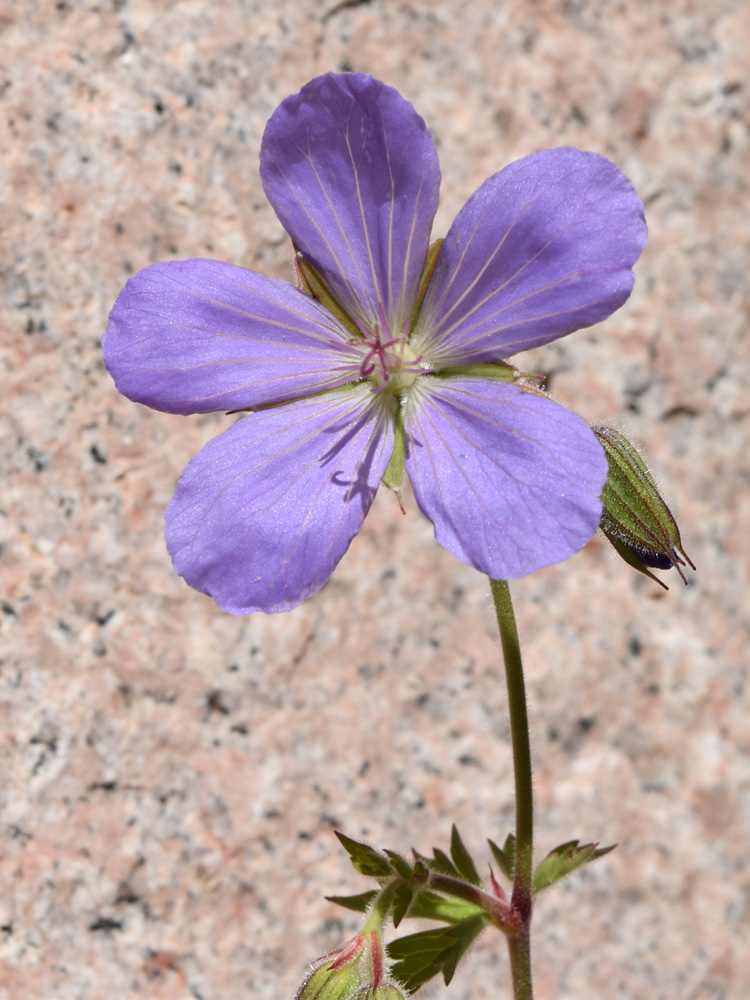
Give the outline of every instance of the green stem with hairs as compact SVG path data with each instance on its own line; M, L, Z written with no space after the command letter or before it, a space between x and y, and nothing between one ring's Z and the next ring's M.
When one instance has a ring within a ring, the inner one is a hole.
M518 632L508 582L490 580L504 659L510 718L516 806L515 857L514 880L510 909L519 917L519 932L507 936L515 1000L533 1000L530 948L530 926L532 910L533 841L533 796L530 742L524 678Z

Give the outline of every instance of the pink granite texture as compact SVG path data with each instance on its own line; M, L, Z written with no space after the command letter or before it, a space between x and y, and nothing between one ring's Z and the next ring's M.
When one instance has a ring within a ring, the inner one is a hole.
M437 139L444 176L438 235L481 181L509 161L541 148L572 144L609 155L629 174L646 203L651 236L629 304L606 323L539 351L524 363L549 374L552 392L589 420L613 422L642 443L676 511L698 574L666 593L625 567L603 542L514 586L527 663L541 853L571 836L620 845L608 858L539 901L533 930L537 1000L743 1000L750 995L750 720L748 687L750 512L748 315L748 162L750 158L750 8L744 1L418 0L226 0L12 0L0 7L0 67L2 408L0 734L0 1000L265 1000L292 995L308 961L339 943L358 923L322 895L364 890L332 835L335 828L397 850L446 844L453 820L486 866L485 837L503 838L513 822L506 700L487 582L438 547L411 498L407 517L383 494L330 583L310 602L285 616L230 618L175 577L162 539L162 515L185 461L233 418L180 418L150 411L119 397L101 361L100 340L111 304L129 275L151 261L206 255L290 278L291 247L261 191L256 161L265 120L279 101L321 71L351 69L379 75L415 103ZM487 932L447 990L436 982L424 994L454 1000L501 1000L511 996L504 942Z

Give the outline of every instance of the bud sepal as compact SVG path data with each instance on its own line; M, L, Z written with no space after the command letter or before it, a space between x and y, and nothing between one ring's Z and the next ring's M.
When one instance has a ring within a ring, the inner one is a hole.
M364 934L359 933L339 948L323 956L317 961L295 996L295 1000L355 1000L364 984L359 966L361 957L365 949L366 939Z
M650 472L637 450L619 431L602 425L591 429L604 449L608 463L608 475L601 497L603 508L600 524L602 531L622 558L630 565L668 590L666 585L651 572L649 567L660 569L676 568L684 583L688 584L682 567L696 568L684 550L676 520L662 497Z

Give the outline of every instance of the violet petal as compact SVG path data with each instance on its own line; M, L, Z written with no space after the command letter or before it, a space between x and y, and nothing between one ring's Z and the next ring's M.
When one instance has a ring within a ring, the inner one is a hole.
M166 542L176 570L192 587L211 596L227 613L244 614L254 611L281 612L293 608L318 590L326 581L361 527L393 449L393 424L381 399L362 386L296 401L248 415L206 445L186 467L166 514Z
M445 239L414 338L414 348L433 364L456 366L499 360L603 320L626 301L635 280L631 270L647 240L642 204L629 181L610 160L596 154L565 148L535 153L507 167L486 181L472 196L457 217Z
M378 304L382 306L391 329L402 328L410 313L423 270L433 218L437 205L440 174L434 142L421 117L396 90L367 75L347 73L320 76L280 104L267 124L261 148L261 176L266 195L297 248L307 255L328 281L345 309L370 328L379 319Z
M444 379L425 377L404 412L408 444L406 467L419 506L435 526L436 539L462 561L495 579L514 579L573 555L591 538L597 529L602 507L599 497L607 475L607 462L602 448L584 421L558 404L511 384L475 378L459 377Z
M335 387L358 377L358 360L348 343L350 335L323 307L291 285L235 266L206 259L153 264L130 279L114 305L103 341L105 363L122 394L160 410L184 414L249 408Z

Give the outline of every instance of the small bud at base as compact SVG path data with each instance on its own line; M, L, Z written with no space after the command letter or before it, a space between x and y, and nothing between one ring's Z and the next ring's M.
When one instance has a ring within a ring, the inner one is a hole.
M358 934L351 941L320 959L317 965L305 980L296 995L294 1000L356 1000L360 993L363 981L358 965L358 961L364 947L365 941L362 935Z
M406 1000L406 994L393 983L383 983L373 990L371 986L364 989L356 1000Z

